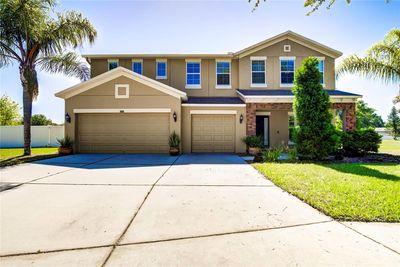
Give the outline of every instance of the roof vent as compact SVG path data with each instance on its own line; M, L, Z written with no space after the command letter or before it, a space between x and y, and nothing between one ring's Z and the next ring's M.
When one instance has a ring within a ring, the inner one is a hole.
M290 52L291 50L291 45L284 45L284 52Z

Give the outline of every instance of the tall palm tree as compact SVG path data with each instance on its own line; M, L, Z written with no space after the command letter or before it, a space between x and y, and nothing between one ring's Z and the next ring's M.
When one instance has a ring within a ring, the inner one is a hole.
M348 73L357 73L365 77L373 79L379 79L386 83L400 84L400 29L395 28L386 35L383 41L379 42L371 47L367 52L366 56L364 58L353 55L343 60L343 61L338 67L337 73L339 76ZM400 94L393 100L396 101L400 101Z
M89 69L71 49L82 46L86 41L93 43L97 33L91 23L79 13L72 11L68 11L64 13L54 13L55 0L0 0L0 69L14 63L19 64L19 73L23 91L24 142L24 155L31 155L31 125L32 103L38 96L39 88L36 68L54 73L63 73L69 76L76 76L83 80L89 79Z

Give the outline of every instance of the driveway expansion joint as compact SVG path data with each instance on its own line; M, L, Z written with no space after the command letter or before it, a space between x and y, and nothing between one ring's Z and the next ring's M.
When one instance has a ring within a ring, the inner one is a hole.
M142 241L138 242L120 243L108 244L96 246L81 247L50 250L46 250L33 252L27 252L8 254L0 255L0 258L13 257L42 254L62 252L102 248L112 247L114 251L115 247L121 247L125 246L146 244L167 242L183 240L196 239L221 236L238 234L242 234L256 232L275 230L307 226L332 222L335 220L326 220L322 221L292 225L273 227L254 229L245 230L229 232L209 234L206 235L192 236L173 238L158 240ZM111 251L110 254L107 258L108 258L112 255ZM122 239L123 235L122 236L118 239ZM102 266L106 263L105 261Z
M350 226L345 224L345 223L338 221L336 221L347 228L364 237L376 243L393 252L399 255L400 255L400 252L380 242L371 237L367 236L369 235L364 234L359 231L358 231Z
M111 250L105 260L101 266L105 266L110 258L115 249L119 244L125 234L131 225L138 214L140 210L151 193L154 188L158 182L170 169L174 164L181 156L180 154L169 166L160 176L153 184L144 198L142 202L139 206L137 210L120 236L113 245Z
M156 187L164 187L162 186L169 187L274 187L276 186L272 184L264 185L255 185L237 184L224 184L226 185L220 184L157 184Z
M196 239L212 237L224 236L229 235L241 234L257 232L276 230L291 228L299 227L308 226L327 223L334 222L333 218L332 220L327 220L315 222L306 223L291 225L273 227L263 228L244 230L230 232L218 233L195 236L192 236L173 238L158 240L143 241L137 242L132 242L120 244L117 245L117 247L122 246L136 245L147 244L156 243L167 242L183 240Z
M86 247L68 248L64 249L46 250L42 250L44 251L39 250L35 252L25 252L8 254L0 255L0 258L14 257L31 255L46 254L51 253L64 252L82 250L92 249L103 248L111 247L114 245L110 244L108 245L90 246Z

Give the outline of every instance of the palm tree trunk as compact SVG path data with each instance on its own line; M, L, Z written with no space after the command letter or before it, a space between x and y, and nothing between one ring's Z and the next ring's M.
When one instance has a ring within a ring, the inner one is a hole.
M23 110L24 132L24 155L31 155L31 127L32 105L33 97L38 91L38 85L36 72L34 67L28 66L20 66L20 78L23 89Z
M32 100L33 100L30 93L29 92L28 86L23 87L23 112L24 132L24 155L31 155L31 126L32 106Z

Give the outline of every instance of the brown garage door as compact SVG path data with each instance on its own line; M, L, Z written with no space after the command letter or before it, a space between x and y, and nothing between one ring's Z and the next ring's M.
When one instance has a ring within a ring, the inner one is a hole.
M78 119L78 151L82 153L167 153L169 149L168 145L169 129L169 114L130 114L126 113L124 114L79 114Z
M192 152L235 152L235 119L234 115L192 115Z

